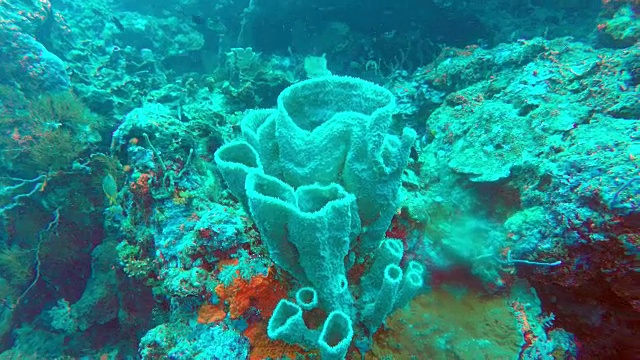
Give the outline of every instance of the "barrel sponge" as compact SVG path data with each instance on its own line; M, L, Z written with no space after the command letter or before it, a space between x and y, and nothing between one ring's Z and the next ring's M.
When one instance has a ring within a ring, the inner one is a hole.
M318 346L320 351L321 359L326 360L344 360L354 335L352 320L348 315L340 311L332 311L328 316L323 325L323 327L318 340Z
M245 185L247 175L252 172L262 172L262 165L258 154L252 146L247 141L234 141L220 147L214 154L214 160L231 193L242 202L247 210L246 192Z
M282 298L276 307L267 325L267 335L273 340L281 340L291 344L300 345L311 348L316 346L319 334L315 331L311 330L305 325L302 308L296 304Z

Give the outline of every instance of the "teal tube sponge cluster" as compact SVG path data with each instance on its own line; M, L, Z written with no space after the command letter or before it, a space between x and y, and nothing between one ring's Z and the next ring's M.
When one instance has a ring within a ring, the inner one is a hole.
M394 310L407 304L422 289L424 268L418 262L410 261L404 270L394 263L400 261L397 256L402 248L398 249L397 239L387 239L376 254L375 262L387 264L384 269L377 288L367 288L366 295L362 295L354 305L356 311L346 312L339 310L334 310L327 318L319 335L313 330L307 329L302 320L302 312L315 309L318 305L318 295L315 289L311 287L300 288L295 294L296 304L282 298L269 323L269 330L268 335L275 340L282 340L292 344L302 345L308 348L319 348L322 359L344 359L350 343L355 335L354 324L357 320L355 329L362 329L359 333L360 338L370 338Z
M398 207L401 178L417 134L411 129L398 127L392 116L396 110L395 98L389 90L366 81L350 77L328 76L299 82L282 91L275 109L251 111L240 123L243 138L225 145L217 150L214 160L230 191L242 204L255 223L273 262L294 277L302 287L296 295L296 303L283 299L270 320L268 333L271 338L319 349L323 359L343 359L354 334L368 336L375 331L392 310L418 292L414 289L421 284L416 272L408 268L404 272L399 266L403 256L403 243L398 239L385 239L385 233ZM329 313L321 332L317 334L303 326L302 312L318 307ZM347 267L357 262L361 264L366 262L368 268L360 282L360 289L353 289L347 278ZM357 291L357 302L352 295L352 291Z
M348 287L344 283L346 276L343 259L351 248L360 260L379 246L397 207L402 173L408 161L410 149L417 134L407 127L395 135L392 128L395 99L390 91L367 81L348 77L329 76L300 82L284 90L279 96L276 109L251 111L240 124L244 139L224 145L216 152L214 159L230 190L245 206L258 228L274 262L304 284L312 285L319 293L320 302L332 309L338 309L349 313L353 303L350 294L338 290Z
M278 98L277 108L273 110L260 110L249 114L240 124L244 138L258 153L266 173L277 177L293 187L317 183L325 184L337 183L357 198L358 214L362 223L360 247L363 252L370 252L378 246L396 210L402 173L408 161L410 149L416 138L416 132L406 127L398 134L392 134L392 116L396 108L395 99L392 93L384 88L363 80L348 77L331 76L301 81L285 89Z

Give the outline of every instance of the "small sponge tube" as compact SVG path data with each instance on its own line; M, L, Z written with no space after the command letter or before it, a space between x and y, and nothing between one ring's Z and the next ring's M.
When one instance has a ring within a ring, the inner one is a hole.
M401 285L403 277L403 270L398 266L390 263L385 269L381 288L374 303L367 306L363 312L363 322L372 334L377 330L394 308L398 291Z
M398 292L396 301L395 308L401 308L408 304L421 290L424 284L423 276L423 272L412 270L410 266L407 272L406 272L402 281L402 284Z
M290 344L300 345L309 348L315 347L318 340L319 335L317 331L310 330L305 324L302 314L303 314L302 308L296 304L283 298L276 307L268 323L267 330L267 335L273 340L281 340Z
M424 266L418 262L414 260L413 260L408 263L407 268L405 271L405 273L415 272L422 276L424 273Z
M375 253L373 262L363 282L363 286L364 286L370 289L379 289L382 284L382 276L385 272L385 268L389 265L398 265L403 257L404 250L404 246L401 240L388 238L382 241L381 245L378 248Z
M303 287L296 292L295 296L296 302L302 310L309 311L315 309L318 305L318 295L315 289L311 287Z
M346 355L354 335L352 319L347 314L341 311L333 311L328 316L324 323L318 342L321 358L323 360L342 360L346 358Z

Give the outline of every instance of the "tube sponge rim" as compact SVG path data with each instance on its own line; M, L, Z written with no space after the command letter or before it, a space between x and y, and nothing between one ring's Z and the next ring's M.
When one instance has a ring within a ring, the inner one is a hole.
M387 238L382 241L381 247L382 245L386 249L387 249L389 254L398 259L398 263L402 258L404 253L404 247L402 241L403 240L392 238Z
M299 345L305 348L315 348L318 341L319 331L309 329L304 321L302 308L297 304L282 298L276 307L267 325L267 334L270 339L275 340L280 340L293 345Z
M255 149L247 142L243 140L237 140L225 144L218 148L214 154L214 161L219 167L223 164L239 168L244 168L250 171L262 171L262 164L259 156Z
M318 305L318 295L315 289L311 287L303 287L298 290L295 295L296 302L303 310L307 311L315 309Z
M422 277L419 273L413 272L409 272L407 275L407 282L414 288L421 288L423 285L423 281Z
M384 272L384 281L388 282L390 284L395 284L399 285L401 282L403 277L403 273L402 269L398 266L394 264L389 264L385 267Z
M408 263L406 272L408 273L412 272L416 272L418 275L423 276L425 270L423 265L418 262L414 260L413 260Z
M329 208L355 203L356 197L347 191L339 183L322 184L317 183L298 187L295 191L297 209L301 217L313 217L327 212Z
M326 123L337 114L349 112L358 115L364 115L368 117L375 117L381 114L393 114L396 110L396 98L388 89L371 82L355 77L331 75L333 76L319 77L301 81L286 88L280 93L277 99L277 110L291 120L300 130L311 132ZM307 98L315 100L314 107L327 108L334 110L329 112L332 116L323 116L323 120L312 123L303 123L300 118L300 111L292 100L300 98ZM334 92L339 91L349 95L348 99L351 103L348 111L337 109L333 99L329 100L319 95L330 91ZM356 109L351 109L356 102ZM327 104L322 104L323 100Z
M273 313L268 322L267 331L269 338L276 340L282 340L286 342L290 342L290 329L296 325L293 323L300 321L304 324L302 317L302 308L295 303L294 303L283 298L277 305Z
M273 201L279 203L292 211L297 211L297 198L295 194L295 190L290 186L276 177L259 172L252 172L247 176L246 185L245 184L248 199L254 198L264 201Z
M324 323L320 336L318 340L318 344L321 354L322 360L344 359L351 343L354 333L352 320L348 315L341 311L332 311L328 316Z

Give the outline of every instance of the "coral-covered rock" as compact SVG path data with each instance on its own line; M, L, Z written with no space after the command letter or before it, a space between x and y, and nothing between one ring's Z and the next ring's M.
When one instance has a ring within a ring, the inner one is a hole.
M30 35L14 31L10 31L0 28L0 61L3 65L0 69L0 83L18 82L26 92L31 94L43 92L54 92L67 90L70 85L70 80L66 70L66 65L59 57L50 52Z

